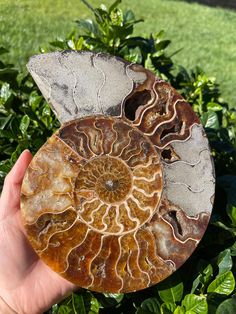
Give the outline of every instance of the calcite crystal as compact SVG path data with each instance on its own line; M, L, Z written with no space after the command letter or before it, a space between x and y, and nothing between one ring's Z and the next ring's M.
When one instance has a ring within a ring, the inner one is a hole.
M21 205L22 217L29 240L40 258L55 271L68 280L81 287L96 291L117 293L134 291L146 288L163 280L181 266L192 253L203 236L210 217L214 195L214 170L207 139L199 120L188 103L167 83L139 65L129 63L121 59L106 54L87 52L66 51L33 56L27 67L61 123L61 127L39 150L33 159L24 178L21 194Z

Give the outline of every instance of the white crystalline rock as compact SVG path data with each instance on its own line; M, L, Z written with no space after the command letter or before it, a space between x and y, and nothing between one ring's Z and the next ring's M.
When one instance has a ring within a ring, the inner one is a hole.
M191 137L187 141L179 142L177 141L172 143L172 147L179 156L180 160L170 164L164 163L165 183L165 188L164 195L169 201L182 209L188 216L194 216L202 212L211 212L214 192L215 188L215 178L213 165L208 143L206 136L203 136L203 129L201 125L193 125Z
M134 85L143 83L146 79L146 75L142 72L133 71L129 64L118 58L100 53L95 54L90 52L84 51L79 52L75 51L67 51L63 52L56 52L38 55L31 57L27 67L43 95L49 103L60 122L62 123L85 116L101 114L119 116L121 113L121 106L122 102L133 89Z

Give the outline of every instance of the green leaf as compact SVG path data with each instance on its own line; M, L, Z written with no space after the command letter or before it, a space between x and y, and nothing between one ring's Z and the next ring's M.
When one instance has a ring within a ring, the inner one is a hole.
M235 287L235 280L232 272L231 271L227 271L229 272L224 273L216 278L215 280L211 282L207 289L207 292L209 292L221 294L230 295L233 291Z
M124 14L123 16L124 22L125 23L132 21L133 21L135 20L135 16L132 10L127 10Z
M89 314L98 314L99 312L100 305L97 299L92 295L91 294L90 305L90 309L88 313Z
M187 295L186 295L181 304L181 305L185 307L186 312L184 313L189 314L195 313L198 314L207 314L208 312L208 305L205 296L202 295L200 296L193 294L189 294Z
M158 50L162 50L169 46L169 44L172 42L169 40L163 40L155 44L155 48L158 52Z
M175 311L176 307L176 304L175 303L165 302L167 303L163 303L161 306L160 311L161 309L161 314L171 314Z
M84 42L84 38L81 36L82 37L78 37L80 38L76 41L75 46L76 50L82 50Z
M30 119L28 115L24 115L21 120L20 123L19 128L21 131L23 136L25 137L27 134L27 130L29 126L30 122Z
M33 91L29 96L29 104L31 107L33 112L35 112L37 110L42 99L42 96L39 96L37 92L35 91Z
M105 6L103 5L104 6L100 6L100 8L98 8L94 9L94 13L95 15L96 21L105 32L105 29L107 25L108 23L109 25L109 15L107 11Z
M99 297L99 301L102 307L107 308L113 307L116 306L123 300L124 294L105 293L104 293L103 294L99 294L98 299Z
M236 228L232 228L227 226L223 223L221 221L217 221L212 224L223 229L229 232L234 236L236 236Z
M57 314L59 309L59 308L58 304L54 304L51 309L52 313L50 314Z
M232 256L236 256L236 242L234 242L234 243L230 248L231 257Z
M42 115L43 116L49 116L47 117L51 116L51 110L48 104L45 104L43 108Z
M9 122L12 117L12 114L7 115L9 116L3 117L0 116L0 130L3 130L6 126L8 122Z
M236 226L236 206L234 206L230 204L228 204L227 208L227 212L232 222L232 224L235 228Z
M210 103L207 103L207 109L209 110L216 111L220 111L224 108L218 103L212 102L208 102Z
M5 176L10 170L11 169L13 165L11 159L7 159L7 160L0 161L0 171L1 175Z
M121 31L119 32L124 31L123 24L123 12L119 9L115 9L117 10L112 11L110 14L111 21L113 25L118 26L120 26L120 28L117 28ZM116 28L115 28L116 30L118 29Z
M5 47L0 46L0 55L4 54L9 52L10 51L4 48Z
M203 115L201 117L201 121L204 127L206 128L210 128L218 130L219 128L219 122L218 117L216 113L216 112L208 110L210 111L203 113Z
M4 105L10 97L12 94L12 92L10 88L10 84L6 83L3 83L0 91L0 105Z
M15 163L22 151L22 150L26 148L27 147L22 147L22 145L18 144L14 151L11 155L11 160L13 164Z
M120 4L122 0L118 0L114 1L114 2L109 8L109 14Z
M75 313L71 307L67 305L61 305L59 308L57 313L60 314L73 314Z
M50 42L50 46L51 44L54 48L55 47L65 50L63 49L66 49L66 43L65 41L61 39L57 39L57 40Z
M79 19L81 20L77 21L77 24L79 28L80 33L81 31L85 33L82 34L99 36L101 35L100 31L98 27L92 20L88 19L84 20L85 19Z
M177 306L177 307L173 313L174 314L185 314L186 313L184 307L180 306Z
M177 274L176 272L175 274L168 278L164 281L157 285L158 293L162 301L174 303L179 301L182 299L183 291L184 286L181 280Z
M116 303L120 303L124 297L124 294L114 293L104 293L104 295L106 298L110 298L116 300Z
M233 297L222 302L218 307L216 311L216 314L231 314L236 313L236 298L234 295Z
M226 249L218 255L218 259L217 262L219 269L219 271L218 276L225 273L226 272L230 271L232 269L233 261L232 263L232 258L230 253L230 249Z
M72 305L74 313L81 314L87 314L87 313L84 302L83 297L83 295L82 294L78 294L72 293Z
M213 274L213 268L211 264L208 264L205 268L201 269L200 268L201 275L202 275L200 280L202 284L206 284L212 276Z
M150 314L154 313L157 314L161 313L160 310L160 305L158 300L156 299L158 298L149 298L145 300L144 300L141 305L139 309L135 312L138 314Z
M13 82L13 81L16 77L18 75L18 71L16 69L12 68L2 68L4 69L0 69L0 80L4 80L9 81L9 80Z
M69 297L62 301L60 305L59 304L59 309L58 313L62 313L81 314L98 314L99 312L99 303L97 299L95 298L91 292L88 291L84 293L72 293Z
M203 265L199 265L199 271L200 273L193 282L191 292L191 294L193 294L199 285L200 283L203 287L209 281L213 274L213 269L211 264L206 265L208 266ZM203 263L203 261L199 261L202 263Z

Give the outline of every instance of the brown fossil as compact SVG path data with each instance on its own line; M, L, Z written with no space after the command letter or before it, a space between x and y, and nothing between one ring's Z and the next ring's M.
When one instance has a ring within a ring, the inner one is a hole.
M214 193L214 171L207 139L198 119L188 103L167 83L159 79L142 67L108 55L99 53L66 51L36 56L29 61L28 68L42 92L62 124L61 128L42 146L33 159L27 171L22 185L21 204L22 216L29 240L35 250L45 263L62 276L81 287L103 292L129 292L142 289L161 281L182 265L194 250L205 232L211 212Z

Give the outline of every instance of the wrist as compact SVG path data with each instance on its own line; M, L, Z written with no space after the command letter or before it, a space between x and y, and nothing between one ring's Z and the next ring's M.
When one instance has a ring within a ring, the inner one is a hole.
M0 314L17 314L4 300L0 297Z

